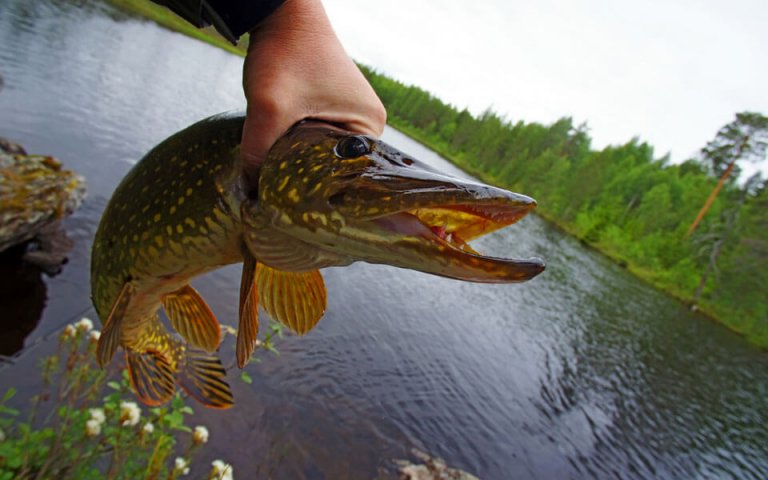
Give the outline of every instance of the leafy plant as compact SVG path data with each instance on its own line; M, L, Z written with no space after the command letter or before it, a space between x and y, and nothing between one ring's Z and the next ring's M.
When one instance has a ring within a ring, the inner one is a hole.
M84 319L65 328L59 339L57 352L41 361L42 390L30 399L29 413L23 419L20 411L8 405L18 393L14 388L8 388L0 402L0 480L58 478L88 479L93 478L124 479L144 478L153 479L175 479L189 473L194 456L208 440L208 430L203 426L191 427L187 424L194 412L178 392L168 405L144 411L133 399L127 372L116 367L103 370L96 365L94 351L100 333L92 329L92 321ZM232 467L217 459L208 475L209 479L232 479Z

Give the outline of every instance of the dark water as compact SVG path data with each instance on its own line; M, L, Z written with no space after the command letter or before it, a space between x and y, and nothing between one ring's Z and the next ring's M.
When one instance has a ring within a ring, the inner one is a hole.
M287 338L279 344L281 355L248 367L254 383L247 386L231 374L238 406L227 412L197 410L199 422L209 425L212 439L205 456L231 460L238 478L374 478L391 458L403 457L416 446L484 478L768 478L768 356L719 326L693 314L532 216L517 225L483 241L478 249L513 256L539 255L548 261L548 270L529 284L508 286L473 285L386 267L361 264L324 271L329 293L328 313L313 332L304 338ZM42 313L21 354L0 369L0 390L11 384L31 390L37 381L36 360L53 349L52 332L85 314L93 317L88 296L88 253L99 215L120 178L145 151L168 135L207 115L244 106L240 83L241 60L206 45L123 16L96 2L0 0L0 74L5 80L0 96L0 134L22 143L30 152L53 154L88 178L90 195L84 206L65 224L76 245L62 274L43 282L30 279L29 302ZM235 323L240 266L225 268L195 282L223 323ZM451 166L397 132L388 129L384 138L406 151L449 170ZM16 305L0 305L2 324L15 326ZM226 360L235 356L230 340L221 349Z

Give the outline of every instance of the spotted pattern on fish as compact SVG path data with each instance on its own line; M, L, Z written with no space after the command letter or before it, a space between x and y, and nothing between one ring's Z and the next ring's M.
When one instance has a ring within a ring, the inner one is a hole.
M125 351L134 390L148 404L161 404L172 395L174 381L205 405L223 409L233 403L221 363L213 353L220 340L220 327L212 312L188 282L195 276L231 263L245 262L240 292L240 328L236 351L238 366L245 366L253 350L258 329L258 306L263 306L273 318L302 335L313 329L325 311L327 293L318 268L347 265L355 261L387 264L468 281L495 283L527 281L545 269L541 259L518 260L481 256L466 242L519 220L536 205L531 198L489 186L446 176L378 140L345 132L325 124L304 123L294 127L274 144L255 181L246 189L244 170L240 162L239 147L244 120L242 116L217 116L201 121L163 141L136 164L114 192L97 230L92 253L91 277L93 300L99 316L105 323L96 352L101 365L108 363L119 346ZM165 327L157 315L163 306L173 327L194 349Z

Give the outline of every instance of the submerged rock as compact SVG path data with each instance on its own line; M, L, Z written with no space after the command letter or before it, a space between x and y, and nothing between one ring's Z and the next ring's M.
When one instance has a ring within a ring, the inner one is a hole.
M13 246L35 239L37 244L37 250L26 252L25 259L38 265L50 272L57 270L58 266L66 259L65 254L71 247L71 243L59 228L59 221L74 212L82 203L86 192L85 181L83 177L63 168L61 162L51 156L29 155L17 144L0 138L0 253Z
M437 457L433 457L414 448L411 453L424 464L419 464L406 460L395 460L401 480L479 480L479 478L467 472L457 469L449 468L444 460Z

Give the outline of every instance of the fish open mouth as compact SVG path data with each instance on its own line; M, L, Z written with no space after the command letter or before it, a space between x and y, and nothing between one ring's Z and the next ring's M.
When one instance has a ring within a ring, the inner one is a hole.
M415 208L380 217L374 220L377 224L386 229L406 236L423 238L438 249L441 255L450 257L451 277L482 282L496 283L524 281L534 277L543 271L545 267L544 262L538 258L522 259L510 259L483 255L475 250L468 242L517 222L536 206L534 200L525 198L529 201L500 204L464 204L423 207Z
M476 255L480 255L467 242L514 223L526 215L535 204L530 206L520 207L511 207L464 205L414 209L405 213L415 216L422 224L428 227L437 238L454 248Z

